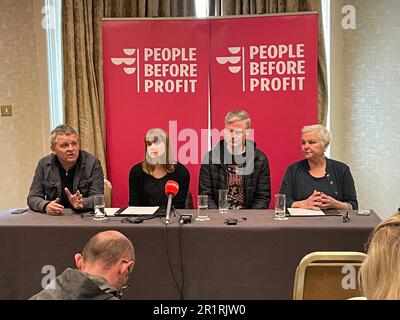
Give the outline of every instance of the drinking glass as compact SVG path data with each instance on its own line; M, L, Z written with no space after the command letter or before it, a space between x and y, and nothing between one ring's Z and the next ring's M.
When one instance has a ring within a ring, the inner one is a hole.
M229 205L228 204L228 190L224 189L220 189L219 191L218 189L218 199L219 213L227 213Z
M208 213L208 196L206 195L198 195L198 211L196 219L198 221L205 221L209 220Z
M285 216L286 212L286 195L284 194L276 194L274 195L275 201L275 220L286 220L289 219Z
M105 204L104 195L100 194L94 196L94 215L93 219L96 220L106 220L107 218L105 214Z

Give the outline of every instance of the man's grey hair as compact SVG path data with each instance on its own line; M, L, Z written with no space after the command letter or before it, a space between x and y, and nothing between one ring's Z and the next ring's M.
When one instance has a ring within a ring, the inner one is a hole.
M309 132L315 132L321 141L321 142L324 146L324 150L325 152L330 143L331 139L331 134L326 128L326 127L320 124L313 124L315 125L305 126L303 127L301 133L303 134Z
M228 124L236 121L240 121L245 120L246 122L246 129L250 128L250 122L251 120L249 114L245 111L240 109L236 109L231 111L225 116L225 124Z
M79 142L79 138L78 134L74 128L67 124L61 124L63 125L59 125L51 131L49 139L50 145L52 148L56 143L56 139L58 134L60 134L69 135L74 134L78 136L78 140Z

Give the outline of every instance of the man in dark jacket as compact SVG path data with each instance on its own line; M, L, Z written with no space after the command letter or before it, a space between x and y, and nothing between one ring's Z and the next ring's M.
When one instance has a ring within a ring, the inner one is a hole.
M71 208L77 210L88 210L93 209L93 202L95 194L103 194L104 190L104 179L103 172L100 161L91 154L80 149L79 138L76 131L67 124L62 124L53 129L50 135L50 145L52 153L39 161L32 182L27 200L28 206L33 210L53 215L61 215L64 208Z
M224 140L220 141L213 150L206 155L202 162L199 179L199 194L208 195L208 208L218 208L218 190L223 189L228 189L228 201L231 209L266 209L269 207L271 190L269 163L267 158L263 152L256 148L255 142L247 139L249 135L250 122L250 118L247 112L243 110L233 110L226 115L225 122Z
M92 237L86 245L82 254L75 254L75 262L78 270L69 268L65 269L61 274L48 284L44 290L30 298L30 300L119 300L122 295L122 290L130 284L130 274L133 268L135 259L134 248L130 240L121 233L117 231L109 230L97 234Z

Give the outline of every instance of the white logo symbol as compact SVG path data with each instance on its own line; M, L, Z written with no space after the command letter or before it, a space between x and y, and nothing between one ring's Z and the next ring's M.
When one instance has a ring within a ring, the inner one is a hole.
M240 63L241 59L240 55L236 56L231 56L225 57L227 56L220 57L216 57L216 61L220 64L224 64L229 63L228 70L232 73L237 73L241 70L241 66L236 66ZM229 52L234 55L235 54L239 53L242 48L240 47L228 47Z
M245 78L244 56L244 47L228 47L228 51L233 55L231 56L226 56L216 57L216 61L221 65L228 64L228 70L232 73L236 74L242 71L242 91L244 92L246 91L245 84L246 79Z
M136 59L135 57L120 57L118 58L111 58L111 62L115 65L119 65L123 64L124 68L123 69L125 73L130 75L135 73L136 69L134 66ZM123 52L128 56L132 56L136 53L136 49L123 48Z

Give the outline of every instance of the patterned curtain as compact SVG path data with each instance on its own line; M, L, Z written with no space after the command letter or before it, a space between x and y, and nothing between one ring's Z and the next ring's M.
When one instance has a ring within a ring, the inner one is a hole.
M106 142L104 110L102 47L101 18L106 17L173 17L194 16L195 10L194 0L63 0L62 9L63 43L63 83L65 114L65 122L71 125L80 133L81 148L95 155L101 162L106 176L105 146Z

